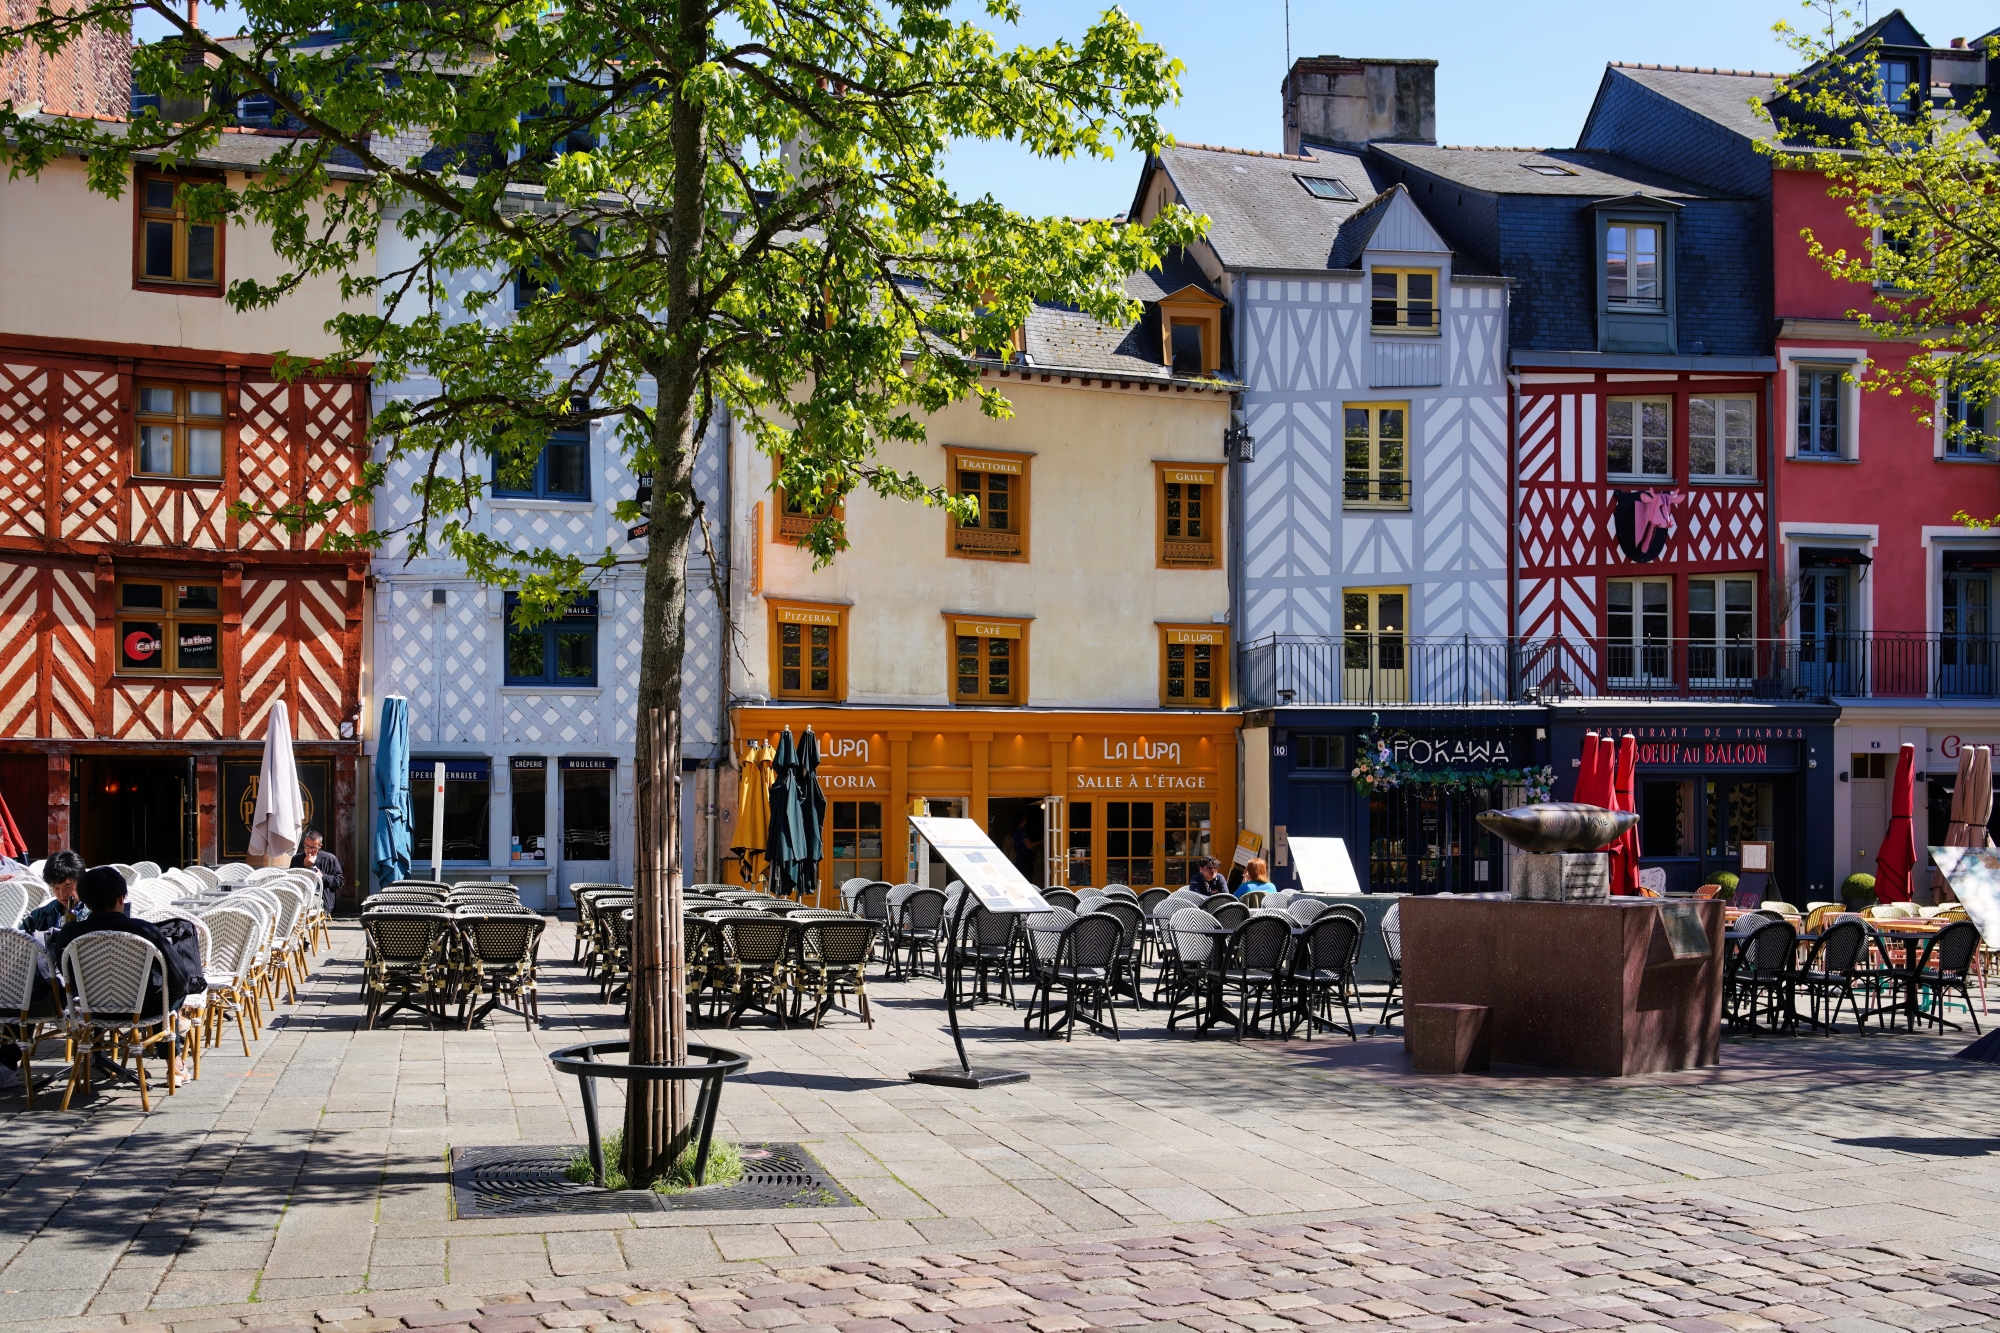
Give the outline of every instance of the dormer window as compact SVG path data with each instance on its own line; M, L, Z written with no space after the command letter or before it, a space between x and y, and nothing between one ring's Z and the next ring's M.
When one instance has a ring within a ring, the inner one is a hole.
M1175 375L1201 376L1216 373L1221 365L1221 300L1197 286L1190 285L1162 298L1159 305L1161 322L1162 360Z
M1305 176L1295 174L1295 178L1307 192L1317 199L1331 201L1358 202L1356 195L1345 183L1337 179Z
M1438 332L1437 305L1438 271L1433 269L1399 269L1375 268L1371 275L1371 330L1376 333L1399 333L1433 335Z
M1907 118L1914 115L1917 109L1914 101L1910 96L1911 88L1915 81L1915 62L1907 59L1884 59L1879 62L1880 90L1883 105L1896 114Z
M1656 310L1663 308L1660 277L1661 228L1657 225L1616 222L1606 228L1605 261L1606 297L1609 306L1625 309Z

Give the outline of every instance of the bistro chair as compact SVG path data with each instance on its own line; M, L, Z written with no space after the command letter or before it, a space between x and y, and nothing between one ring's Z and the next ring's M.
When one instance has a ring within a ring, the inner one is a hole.
M1174 913L1162 933L1162 940L1167 949L1161 960L1160 993L1155 998L1164 1002L1169 1011L1167 1025L1170 1032L1180 1017L1193 1016L1199 1021L1208 995L1207 988L1211 957L1218 952L1218 937L1211 933L1220 929L1220 924L1214 917L1197 907L1184 907ZM1192 996L1198 1001L1191 1015L1182 1015L1179 1011L1180 1002Z
M1113 1000L1120 995L1128 997L1135 1009L1144 1007L1141 985L1141 933L1145 917L1135 901L1123 898L1108 898L1094 911L1112 916L1120 921L1123 929L1111 983Z
M957 955L960 975L968 968L973 972L976 988L968 995L961 985L960 993L966 1005L971 1006L993 999L988 985L997 973L1000 994L998 998L1011 1008L1015 1005L1012 989L1014 955L1021 918L1019 913L993 911L976 903L964 919Z
M787 965L793 931L784 918L772 914L747 912L719 918L731 984L731 1004L723 1026L731 1028L742 1015L754 1009L776 1019L780 1028L785 1028L784 991L787 981Z
M809 995L813 1001L812 1026L817 1030L828 1010L835 1007L842 992L852 994L858 1016L872 1029L872 1016L866 992L866 970L874 950L875 937L883 928L881 923L830 912L824 916L806 918L806 924L798 933L798 949L790 974L795 1017L802 1012L798 1005Z
M619 994L629 994L632 961L631 935L634 910L629 900L609 899L600 903L597 918L599 928L598 973L601 989L599 1002L608 1003Z
M1803 992L1808 1000L1808 1024L1831 1033L1835 1028L1842 1003L1846 1003L1854 1014L1857 1030L1865 1028L1864 1016L1854 991L1854 984L1869 944L1866 929L1858 920L1828 925L1811 947L1805 961L1791 977L1795 992ZM1823 1004L1826 1009L1825 1019L1821 1017Z
M248 1058L251 1031L246 1029L246 1016L257 1035L261 1035L261 1018L255 992L247 980L259 931L257 915L246 907L223 904L203 909L200 915L209 932L212 964L205 974L208 986L205 1014L209 1045L219 1046L222 1030L231 1015L235 1018L244 1055Z
M1321 916L1333 909L1333 905L1318 899L1300 896L1294 896L1290 901L1282 904L1273 903L1267 899L1267 906L1274 906L1284 911L1301 925L1310 925Z
M62 1010L51 986L41 981L37 962L42 949L32 936L11 928L0 928L0 1036L17 1043L20 1050L20 1077L27 1110L34 1107L33 1055L40 1041L61 1035Z
M30 897L26 880L0 881L0 928L13 929L30 910ZM0 1012L5 1012L5 1001L0 999Z
M416 1010L429 1021L441 1017L447 978L444 974L443 946L452 921L443 911L425 912L405 910L363 914L361 921L367 943L364 984L367 1008L364 1027L372 1029L405 1008Z
M894 909L890 927L889 950L891 973L895 979L904 979L913 975L942 976L941 947L944 935L943 918L945 894L937 889L918 888L904 897ZM919 967L919 959L926 951L931 955L932 965L927 971ZM901 961L906 954L908 962L906 966Z
M1346 1031L1352 1040L1359 1040L1349 1001L1353 983L1353 970L1362 939L1361 928L1344 913L1328 913L1311 924L1295 942L1288 982L1296 1002L1288 1035L1304 1023L1308 1040L1319 1030ZM1345 1025L1334 1022L1331 1010L1337 998L1346 1020Z
M1225 892L1204 895L1202 903L1203 909L1213 914L1218 907L1239 902L1234 894Z
M1223 927L1233 929L1241 925L1250 918L1250 909L1240 902L1226 895L1222 895L1217 899L1210 899L1211 905L1204 909Z
M1964 1005L1976 1035L1980 1030L1968 988L1973 962L1981 941L1978 927L1969 921L1953 921L1927 941L1912 973L1912 980L1918 989L1918 1009L1931 1023L1958 1031L1960 1027L1944 1017L1944 998L1948 992L1957 993Z
M1796 1031L1795 993L1793 983L1797 930L1786 920L1768 920L1757 926L1738 951L1733 966L1725 971L1725 1005L1732 1023L1754 1030L1762 1018L1769 1021L1773 1031Z
M1400 903L1394 903L1384 914L1380 927L1391 975L1385 993L1381 1013L1376 1023L1371 1026L1371 1034L1378 1028L1386 1025L1392 1012L1400 1018L1404 1010L1398 1002L1401 985L1401 954Z
M1281 1010L1284 973L1292 943L1290 919L1279 912L1247 919L1235 928L1224 949L1212 956L1208 981L1223 1004L1234 998L1237 1038L1256 1030L1260 1022L1267 1021L1275 1028Z
M1115 1040L1120 1040L1112 988L1125 927L1118 918L1105 912L1076 916L1058 935L1053 958L1036 972L1024 1029L1037 1017L1036 1001L1039 996L1042 1031L1047 1036L1054 1011L1053 991L1059 987L1065 992L1064 1017L1058 1026L1066 1041L1072 1039L1081 1004L1088 1004L1091 1012L1082 1020L1095 1031L1106 1032L1105 1013L1109 1010L1108 1030Z
M101 931L76 937L63 952L61 974L72 1005L69 1020L74 1052L70 1079L60 1108L66 1111L78 1086L90 1090L95 1053L100 1042L109 1046L113 1060L128 1053L133 1059L144 1111L150 1111L150 1091L144 1055L148 1046L165 1046L169 1096L177 1090L173 1013L165 1011L167 972L163 957L148 940L120 931ZM156 978L162 1013L145 1014Z
M506 913L502 914L470 914L459 917L456 922L463 951L459 977L461 1013L465 1030L509 999L513 1000L512 1010L524 1019L524 1027L531 1030L538 1019L537 962L539 940L546 923L539 914ZM477 1005L482 990L490 997L484 1007Z

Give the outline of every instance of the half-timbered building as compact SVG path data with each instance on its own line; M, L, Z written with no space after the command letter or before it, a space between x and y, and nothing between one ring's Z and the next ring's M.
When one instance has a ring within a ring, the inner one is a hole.
M73 845L90 861L211 861L245 856L261 738L275 702L290 714L310 820L344 860L358 859L357 793L367 558L325 551L328 532L365 529L365 508L344 507L328 526L293 529L269 516L291 502L345 496L366 457L368 391L361 377L279 379L273 354L314 355L333 351L322 325L341 308L337 283L317 280L269 310L235 312L222 295L231 277L277 277L283 267L255 224L193 224L177 201L179 184L255 170L274 142L253 133L232 133L195 163L170 172L140 163L122 199L91 193L81 161L58 161L36 178L0 182L0 784L33 855Z

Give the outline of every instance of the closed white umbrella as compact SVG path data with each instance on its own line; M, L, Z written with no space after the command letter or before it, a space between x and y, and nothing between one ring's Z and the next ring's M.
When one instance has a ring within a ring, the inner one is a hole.
M304 816L287 712L283 702L273 702L267 723L257 797L252 817L248 849L249 856L289 860L300 844Z

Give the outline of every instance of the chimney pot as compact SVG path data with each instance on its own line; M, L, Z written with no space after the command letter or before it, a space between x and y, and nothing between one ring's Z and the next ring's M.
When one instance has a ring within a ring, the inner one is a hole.
M1964 37L1956 37L1951 39L1950 43L1951 49L1966 49L1967 41Z

